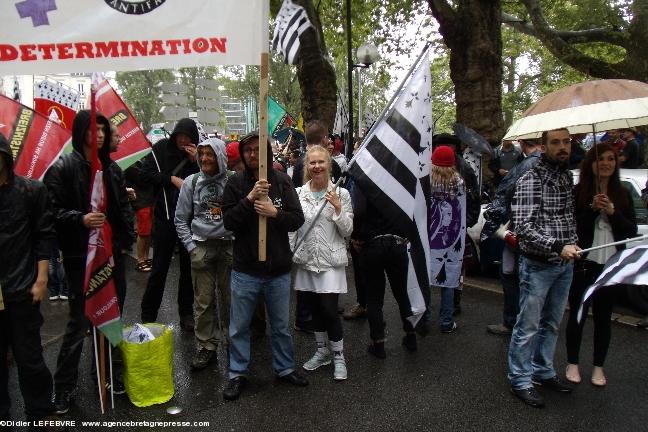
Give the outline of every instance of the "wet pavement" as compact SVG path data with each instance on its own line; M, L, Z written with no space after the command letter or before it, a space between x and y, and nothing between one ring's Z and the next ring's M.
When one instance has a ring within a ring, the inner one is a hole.
M648 412L645 408L648 397L648 332L629 325L613 323L612 340L606 364L608 387L600 389L589 384L590 364L584 360L582 368L583 381L570 396L543 391L548 406L541 410L525 406L510 394L506 378L506 360L509 338L487 334L484 326L500 321L502 297L494 280L468 279L462 302L463 312L457 319L459 329L453 334L442 334L434 328L428 337L419 339L419 351L410 354L401 344L402 332L395 303L388 290L385 307L387 327L386 360L379 360L367 355L368 327L366 320L344 321L345 347L349 376L346 382L333 382L331 365L306 374L311 386L298 388L275 381L272 374L268 336L253 343L253 359L249 384L239 401L224 402L221 393L226 383L225 352L219 348L219 362L199 372L192 372L189 367L195 348L192 334L179 330L176 308L177 264L174 259L158 321L173 325L175 396L169 403L139 409L131 404L126 395L115 396L115 408L102 416L90 374L90 343L85 344L75 402L69 413L61 418L75 422L74 430L107 430L304 431L336 430L355 431L473 430L478 431L538 430L549 431L631 431L648 430ZM56 302L42 305L45 322L42 330L46 362L53 371L67 317L67 304ZM128 290L125 323L138 322L139 304L148 275L134 271L134 260L127 259ZM313 354L314 336L295 331L294 340L297 364L301 365ZM137 426L89 427L81 425L83 421L128 422L188 422L189 426ZM13 420L25 419L17 383L15 365L9 370ZM556 368L561 375L565 368L564 319L556 355ZM581 356L589 361L592 350L591 320L585 331ZM355 294L351 284L349 293L340 302L348 307L354 303ZM173 405L183 408L179 416L169 416L165 410ZM439 306L438 295L435 291L432 304Z

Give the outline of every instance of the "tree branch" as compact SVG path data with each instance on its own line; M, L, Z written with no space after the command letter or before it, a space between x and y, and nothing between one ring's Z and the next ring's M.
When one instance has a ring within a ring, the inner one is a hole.
M629 40L629 33L608 29L600 28L576 31L561 31L548 28L549 32L558 37L569 44L577 44L599 42L607 43L627 48ZM504 12L502 14L502 22L514 29L524 34L539 38L538 33L533 25L526 20Z
M439 24L439 30L443 37L447 46L452 37L448 35L456 31L457 12L453 8L446 0L428 0L428 3L432 12L432 14Z

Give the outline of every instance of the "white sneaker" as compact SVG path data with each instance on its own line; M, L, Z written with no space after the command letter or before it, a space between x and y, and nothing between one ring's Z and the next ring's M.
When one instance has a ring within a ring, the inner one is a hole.
M317 350L311 359L304 363L303 367L305 370L312 371L322 366L327 365L331 363L331 356L330 352L324 353L318 350Z
M53 296L49 296L49 301L55 301L59 300L60 296L56 295L51 295Z
M63 301L67 301L68 300L68 296L66 295L59 295L59 299Z
M344 358L335 357L333 360L334 368L333 378L337 381L346 380L347 378L347 372L346 363Z

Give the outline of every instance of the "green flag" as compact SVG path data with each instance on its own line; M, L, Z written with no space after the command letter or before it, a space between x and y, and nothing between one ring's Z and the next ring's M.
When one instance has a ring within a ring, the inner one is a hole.
M269 96L268 99L268 133L271 137L279 130L289 126L293 120L291 116L287 112L275 99Z

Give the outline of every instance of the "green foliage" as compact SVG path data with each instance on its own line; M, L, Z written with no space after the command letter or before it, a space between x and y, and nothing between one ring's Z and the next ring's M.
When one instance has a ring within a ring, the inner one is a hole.
M118 72L116 75L116 81L121 91L121 96L132 112L135 117L140 123L144 131L147 132L153 123L161 122L162 118L159 112L163 105L160 99L157 84L163 82L172 82L175 80L174 73L170 70L142 70L144 71L126 72Z

